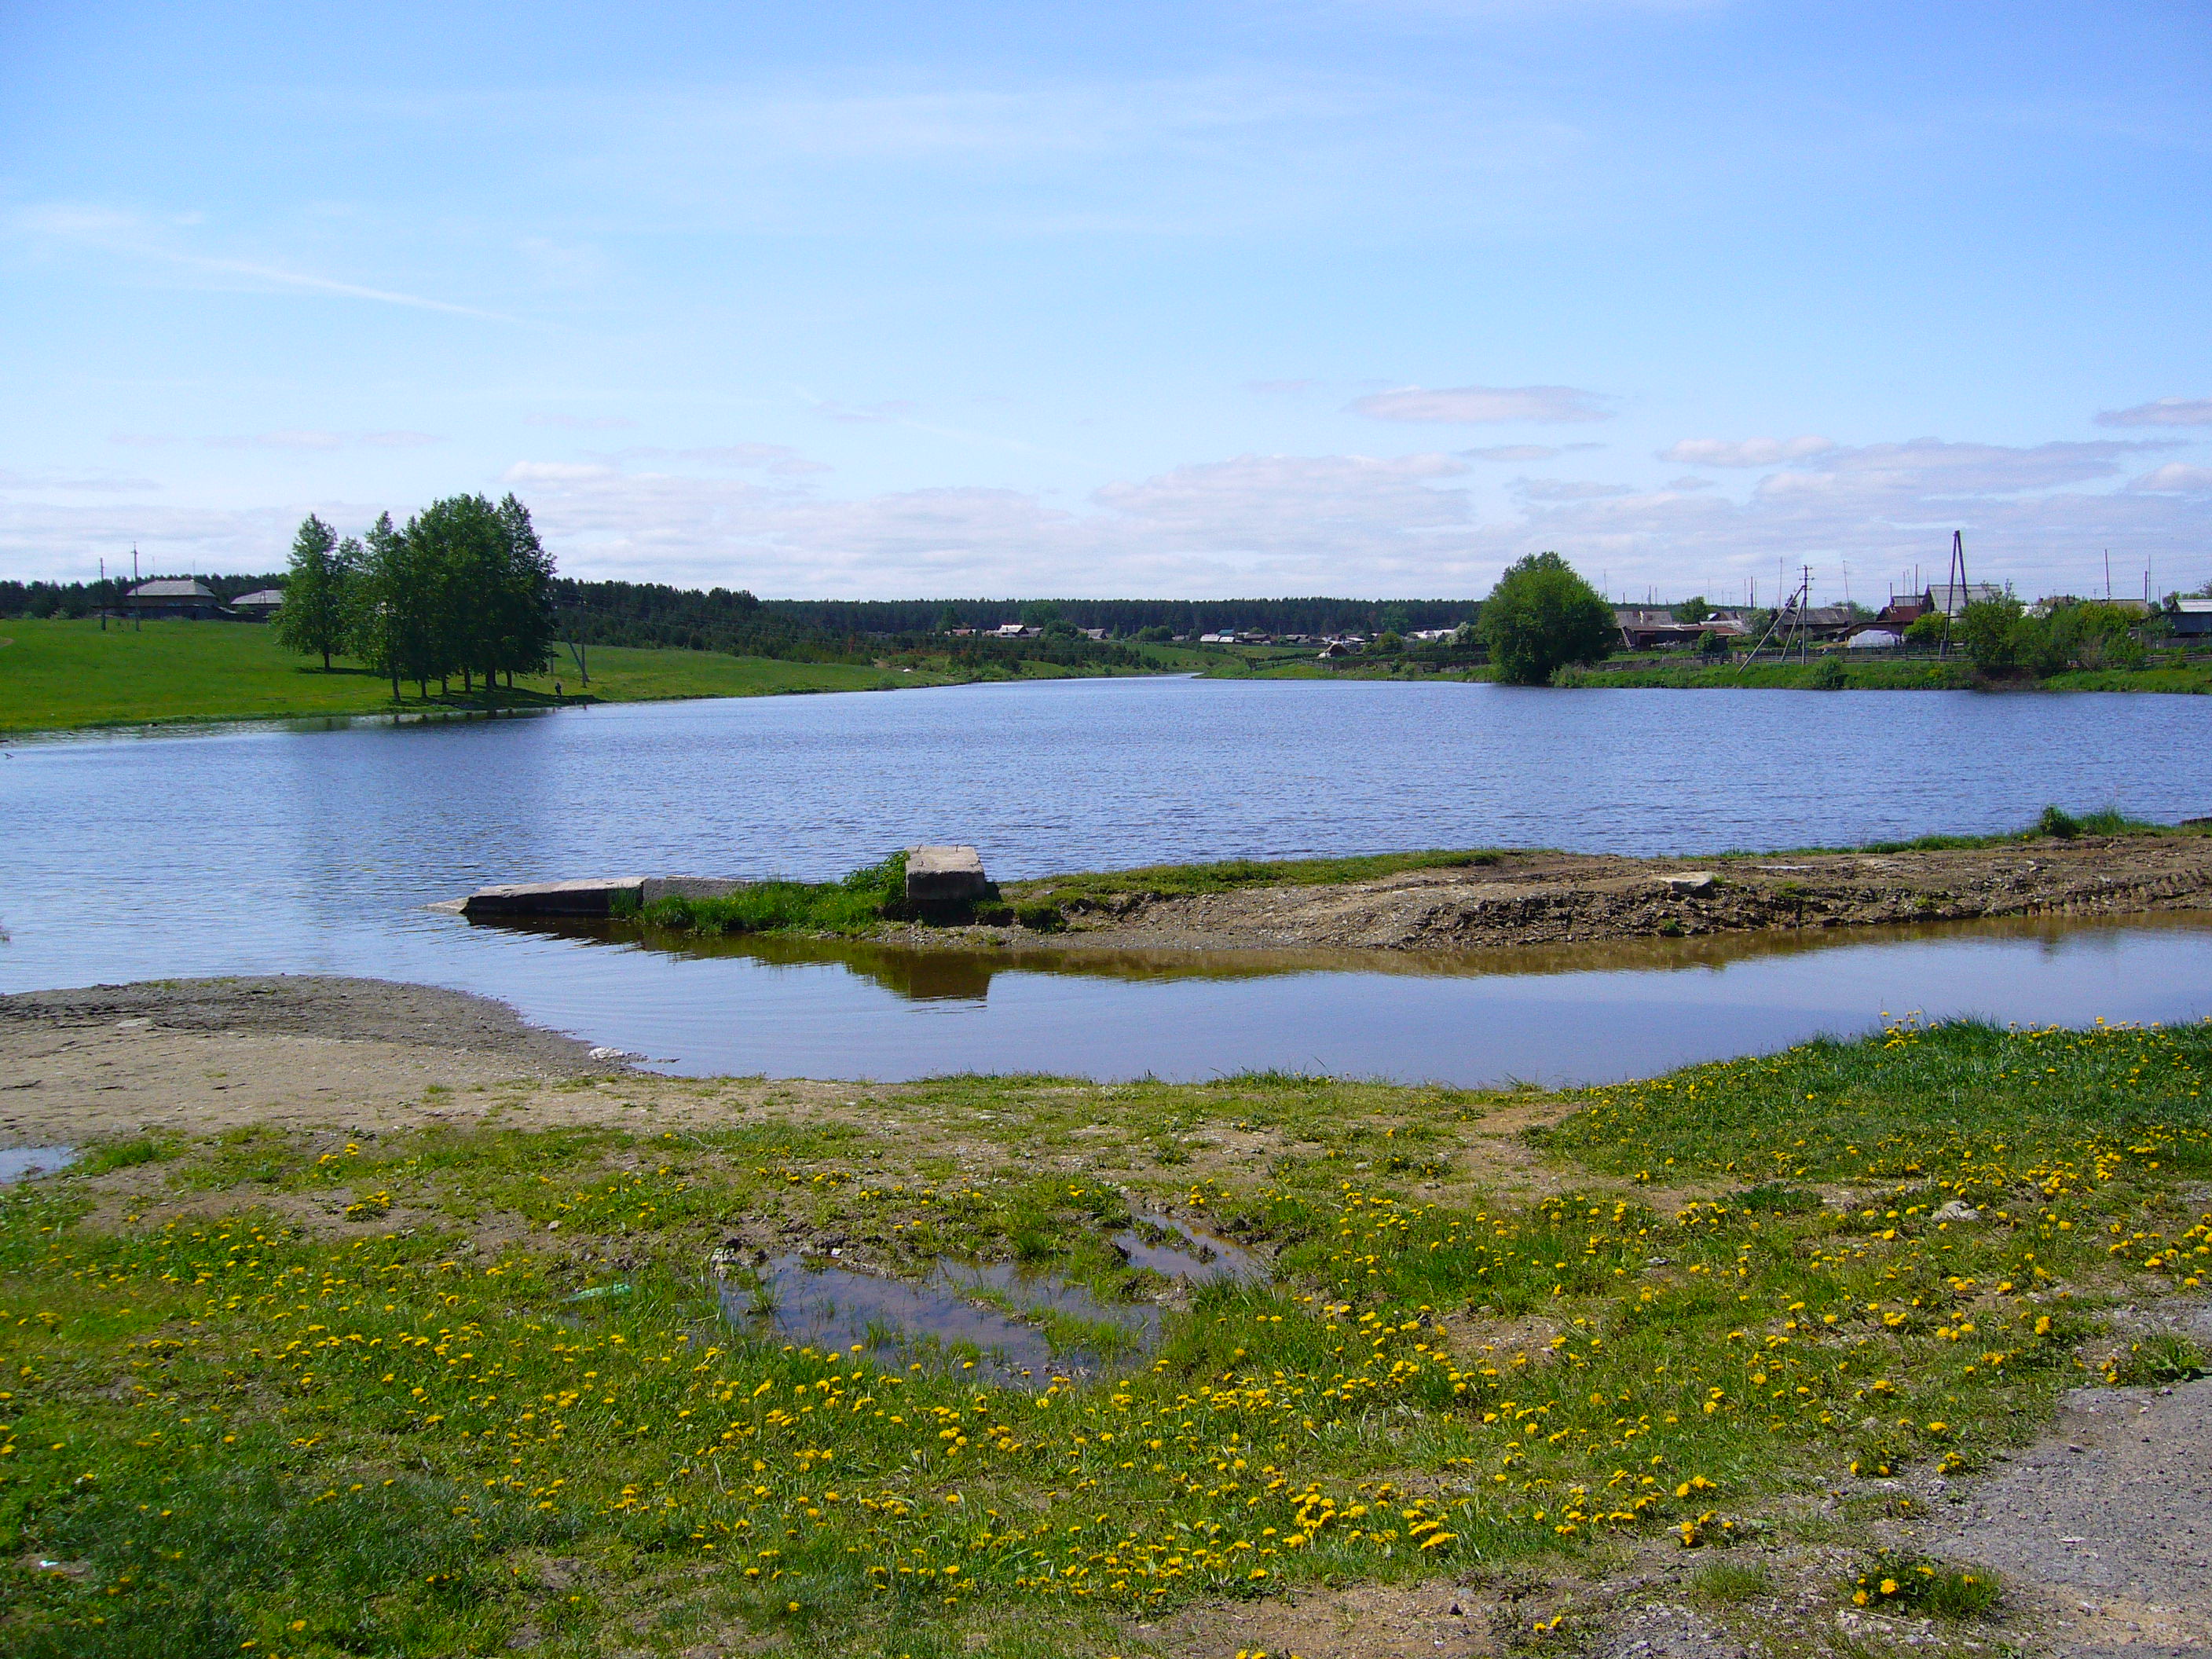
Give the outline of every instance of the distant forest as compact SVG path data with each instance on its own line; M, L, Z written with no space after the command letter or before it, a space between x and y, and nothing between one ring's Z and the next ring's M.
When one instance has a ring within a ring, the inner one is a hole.
M1200 601L1130 599L760 600L744 590L682 590L665 586L556 580L554 601L591 642L669 645L782 655L803 647L865 641L907 643L959 629L987 629L1018 621L1041 627L1057 622L1076 629L1103 629L1110 639L1134 640L1141 630L1164 629L1171 637L1231 629L1274 634L1374 633L1455 626L1480 611L1473 600L1363 600L1323 598L1231 599Z
M1474 618L1480 609L1475 600L1364 600L1320 597L1193 601L1133 599L763 600L744 591L678 589L666 585L584 581L556 576L550 586L560 635L590 644L668 647L792 659L835 660L882 647L917 647L956 628L989 629L1014 621L1105 630L1111 639L1133 641L1141 630L1165 629L1171 636L1229 629L1276 634L1376 633L1449 627ZM122 604L131 583L112 578L105 584L0 581L0 617L83 617ZM285 585L283 573L198 575L222 604L251 591ZM982 653L984 642L957 641L962 647Z

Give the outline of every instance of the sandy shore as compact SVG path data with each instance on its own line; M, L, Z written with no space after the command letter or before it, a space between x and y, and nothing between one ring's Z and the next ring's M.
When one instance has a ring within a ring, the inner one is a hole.
M579 1080L626 1073L622 1058L593 1055L588 1042L529 1026L506 1004L441 988L352 977L283 976L149 982L0 996L0 1146L62 1145L150 1130L204 1135L246 1124L382 1127L470 1116L544 1097L572 1103L562 1121L623 1114L599 1089L573 1087Z

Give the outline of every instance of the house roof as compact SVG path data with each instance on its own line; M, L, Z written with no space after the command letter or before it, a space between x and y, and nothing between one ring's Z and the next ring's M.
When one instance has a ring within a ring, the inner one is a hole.
M136 599L197 599L212 602L216 596L205 584L192 579L159 579L142 583L130 591L130 597Z
M279 606L283 603L284 596L283 590L270 588L259 590L240 596L232 601L233 608L249 607L254 608Z

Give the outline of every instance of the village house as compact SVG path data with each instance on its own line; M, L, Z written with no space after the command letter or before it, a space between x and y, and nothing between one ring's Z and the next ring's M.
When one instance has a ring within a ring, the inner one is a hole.
M204 619L222 618L226 613L210 588L197 579L161 579L143 582L128 591L122 608L126 614L140 617Z
M284 596L282 590L271 588L258 590L242 595L233 600L229 608L242 620L266 621L283 605Z

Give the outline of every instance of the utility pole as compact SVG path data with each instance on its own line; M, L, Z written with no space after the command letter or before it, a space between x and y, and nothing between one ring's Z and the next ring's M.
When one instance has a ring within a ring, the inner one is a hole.
M141 585L138 551L134 542L133 551L133 599L137 599L136 589ZM134 631L143 631L142 607L134 603L133 612Z
M100 631L106 632L107 611L107 596L106 589L105 564L104 555L100 558Z
M1961 532L1954 531L1950 567L1947 578L1944 623L1938 658L1948 658L1954 614L1962 614L1966 603L1966 573Z

